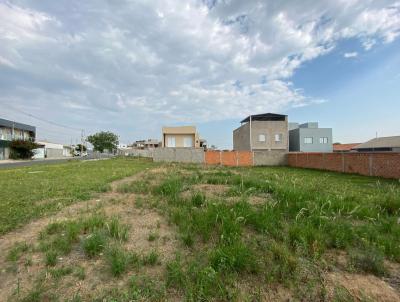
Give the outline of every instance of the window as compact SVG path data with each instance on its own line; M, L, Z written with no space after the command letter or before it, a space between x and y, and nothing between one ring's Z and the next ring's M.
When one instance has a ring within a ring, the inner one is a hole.
M177 146L175 144L175 137L168 137L167 140L167 147L173 147Z
M313 144L313 138L311 137L304 137L304 144Z
M281 134L275 134L275 142L278 143L282 142L283 138L283 135Z
M184 147L193 147L193 140L191 136L187 136L189 137L184 137Z
M328 144L328 137L320 137L319 140L320 144Z
M259 134L258 137L258 141L261 142L265 142L266 140L266 135L262 134Z

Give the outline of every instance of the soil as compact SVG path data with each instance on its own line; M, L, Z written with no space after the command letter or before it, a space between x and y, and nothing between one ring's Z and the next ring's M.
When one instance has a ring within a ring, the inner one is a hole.
M21 228L6 234L0 237L0 301L15 300L17 291L22 296L35 287L35 281L41 276L44 280L44 284L54 284L54 279L47 273L42 253L35 250L25 253L15 264L6 259L9 252L16 244L24 242L37 248L39 234L49 223L70 219L75 219L79 216L89 214L100 209L108 216L117 215L123 223L129 225L129 237L124 247L128 250L144 255L156 250L159 255L159 265L141 267L141 275L147 275L154 279L163 278L166 262L173 259L176 249L179 245L176 238L176 231L156 209L140 209L135 206L135 194L118 194L115 189L122 183L131 182L142 178L150 173L164 173L164 169L156 168L155 171L147 170L130 177L116 181L111 184L112 191L99 195L93 199L76 203L63 209L51 217L45 217L32 222ZM84 267L86 279L81 280L72 274L64 277L57 282L55 293L61 297L70 299L78 292L84 300L93 298L108 289L122 288L128 281L129 273L119 278L112 278L106 268L103 257L92 259L86 258L78 244L69 255L58 258L57 268L64 267ZM148 240L150 232L158 235L155 241ZM27 257L29 257L31 264L26 266Z

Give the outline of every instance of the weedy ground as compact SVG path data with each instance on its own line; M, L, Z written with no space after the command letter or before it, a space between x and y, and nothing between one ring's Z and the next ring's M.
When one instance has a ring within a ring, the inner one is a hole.
M326 172L278 167L234 168L168 164L158 165L137 161L138 168L129 171L146 170L128 178L111 183L105 192L93 199L66 205L55 214L34 221L21 228L0 237L0 264L3 268L0 277L1 299L12 301L246 301L400 301L400 183L396 181ZM129 161L124 164L132 165L136 161Z

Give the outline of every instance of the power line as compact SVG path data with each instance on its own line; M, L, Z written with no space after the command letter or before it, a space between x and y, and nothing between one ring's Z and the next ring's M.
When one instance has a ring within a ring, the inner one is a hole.
M45 122L52 125L68 129L81 132L83 130L81 129L80 129L68 126L45 119L34 115L26 112L22 110L18 109L14 107L9 107L7 108L18 112L33 118L43 122Z

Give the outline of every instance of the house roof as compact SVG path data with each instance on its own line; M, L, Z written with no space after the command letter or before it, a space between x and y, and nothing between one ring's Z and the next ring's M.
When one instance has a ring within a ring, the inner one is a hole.
M333 151L335 152L345 151L349 151L355 147L361 144L359 143L350 143L346 144L333 144Z
M162 130L163 134L195 134L196 132L196 127L194 126L180 126L176 127L163 127Z
M32 132L36 132L36 128L33 126L25 124L12 121L0 118L0 126L4 127L13 128L13 127L16 129L28 131Z
M252 121L284 121L287 116L288 115L284 115L272 113L265 113L263 114L251 115L242 120L241 123L245 123L250 121L250 116Z
M384 137L376 138L372 139L353 148L354 149L361 149L382 148L400 148L400 136L393 136L389 137Z

